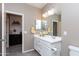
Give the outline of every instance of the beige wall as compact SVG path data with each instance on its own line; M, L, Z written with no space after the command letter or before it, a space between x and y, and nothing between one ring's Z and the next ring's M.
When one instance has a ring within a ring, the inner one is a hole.
M69 54L68 51L69 53L68 49L68 45L74 45L79 47L79 26L78 28L79 24L79 4L75 3L77 4L73 3L69 4L71 3L67 4L62 4L62 18L61 16L62 23L62 34L63 34L64 31L67 31L68 35L66 36L62 35L62 37L63 37L62 40L63 38L62 45L62 51L61 55L68 55Z
M41 10L37 8L30 6L26 4L22 4L18 3L20 4L14 3L11 4L10 2L10 4L6 3L5 6L5 10L13 11L14 12L23 13L24 15L24 31L27 31L27 34L24 35L24 51L35 48L33 46L33 36L31 32L31 26L33 25L36 18L41 19Z

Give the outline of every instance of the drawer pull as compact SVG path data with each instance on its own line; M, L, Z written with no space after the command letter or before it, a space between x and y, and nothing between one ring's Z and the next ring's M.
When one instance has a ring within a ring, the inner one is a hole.
M57 49L58 48L52 48L51 50L55 51L56 53Z

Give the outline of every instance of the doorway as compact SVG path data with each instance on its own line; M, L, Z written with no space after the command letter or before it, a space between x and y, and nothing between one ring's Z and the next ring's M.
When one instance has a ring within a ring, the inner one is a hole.
M56 36L57 36L57 22L53 22L53 35Z
M22 53L23 51L23 15L21 15L17 13L10 12L6 12L5 16L6 14L6 55L9 56L15 56Z

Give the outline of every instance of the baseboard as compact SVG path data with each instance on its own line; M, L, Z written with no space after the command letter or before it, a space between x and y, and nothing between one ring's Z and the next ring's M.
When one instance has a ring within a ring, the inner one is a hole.
M35 49L30 49L28 50L22 52L25 53L33 51Z

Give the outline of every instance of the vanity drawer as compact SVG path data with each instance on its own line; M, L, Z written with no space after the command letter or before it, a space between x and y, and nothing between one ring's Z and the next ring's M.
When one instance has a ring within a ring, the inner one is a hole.
M55 56L56 52L55 54L55 51L45 46L43 46L41 50L42 56Z
M50 48L57 48L58 51L62 50L61 49L61 42L57 42L52 44L51 43Z
M45 46L51 48L58 48L56 49L61 50L61 42L51 43L45 41L40 39L35 39L35 43L36 43L40 45Z

